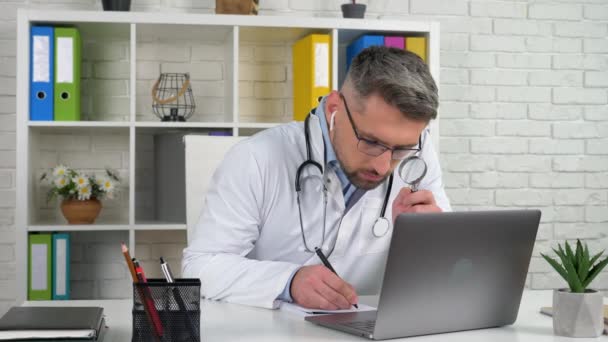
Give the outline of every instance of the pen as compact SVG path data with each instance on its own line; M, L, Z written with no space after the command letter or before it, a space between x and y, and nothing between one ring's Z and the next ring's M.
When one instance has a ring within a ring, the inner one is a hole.
M143 293L144 295L142 299L146 308L150 315L156 335L162 339L163 333L163 329L158 312L156 309L149 287L143 287ZM133 263L138 280L139 283L143 284L147 282L143 269L135 258L132 258Z
M326 267L331 271L338 276L339 276L328 260L323 253L321 249L317 247L316 249L315 247L315 251L317 255L324 265ZM358 305L357 304L353 304L354 307L358 309Z
M174 282L174 278L169 266L162 257L160 257L161 269L168 283L172 283Z
M139 283L139 280L132 260L136 260L135 258L131 258L129 251L124 242L121 245L121 249L126 262L134 284ZM146 309L145 312L147 317L151 324L153 324L153 320L150 311ZM141 298L145 298L143 288L136 288ZM155 341L160 342L159 336L155 335Z
M173 296L178 305L179 309L183 312L186 317L186 322L190 331L192 337L196 336L196 332L197 330L188 313L187 307L182 298L179 291L177 287L172 287ZM163 257L160 257L161 269L168 283L174 283L174 278L168 263L166 263Z

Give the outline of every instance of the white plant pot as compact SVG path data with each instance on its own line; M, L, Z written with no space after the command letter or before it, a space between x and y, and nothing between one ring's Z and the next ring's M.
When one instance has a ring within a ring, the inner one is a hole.
M600 336L604 330L603 313L603 296L601 292L590 290L585 293L573 293L566 289L561 289L553 291L553 326L554 334L561 336L587 338Z

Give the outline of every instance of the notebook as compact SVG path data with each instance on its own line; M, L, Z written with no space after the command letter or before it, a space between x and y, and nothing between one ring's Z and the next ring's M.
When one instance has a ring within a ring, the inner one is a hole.
M5 341L25 339L53 339L76 340L101 341L105 330L105 321L103 317L103 308L99 307L12 307L0 320L0 341Z
M358 304L359 308L356 309L354 308L343 310L331 310L311 309L303 307L294 303L282 302L280 308L281 311L288 312L297 316L304 317L324 314L356 312L373 311L377 308L360 303Z

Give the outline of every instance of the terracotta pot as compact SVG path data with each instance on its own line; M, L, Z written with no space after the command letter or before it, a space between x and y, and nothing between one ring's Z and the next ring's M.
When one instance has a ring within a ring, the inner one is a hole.
M97 199L83 200L83 201L75 199L64 199L61 204L61 211L69 224L92 224L99 214L102 206L100 201Z
M259 0L216 0L216 14L249 14L256 15L258 14Z

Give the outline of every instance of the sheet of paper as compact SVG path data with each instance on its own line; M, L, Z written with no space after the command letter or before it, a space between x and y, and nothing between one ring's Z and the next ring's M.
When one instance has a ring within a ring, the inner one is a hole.
M302 317L312 316L324 314L339 313L359 312L376 310L376 308L363 304L358 304L359 308L354 308L343 310L329 310L313 309L305 308L296 304L283 302L280 307L280 310L286 312Z

